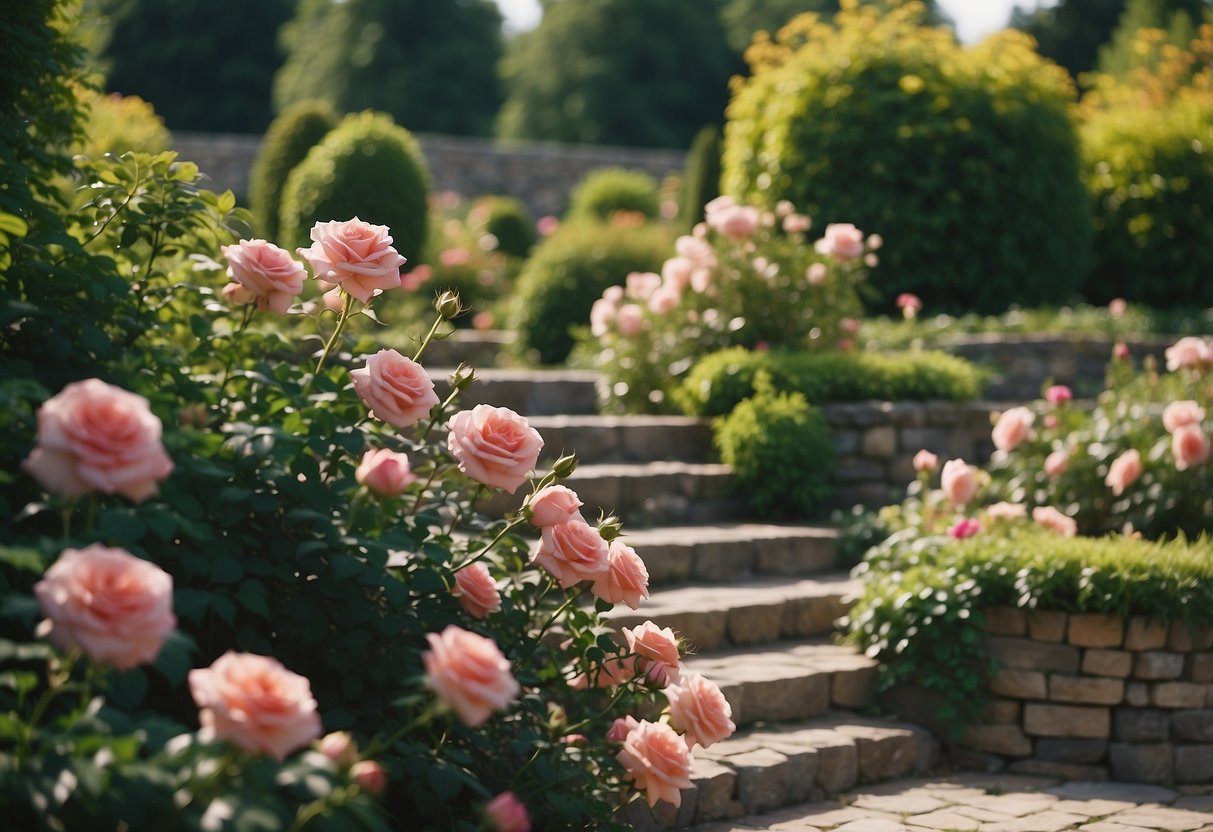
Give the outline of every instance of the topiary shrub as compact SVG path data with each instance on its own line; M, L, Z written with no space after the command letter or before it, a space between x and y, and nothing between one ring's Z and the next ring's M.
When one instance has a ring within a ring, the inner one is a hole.
M385 114L370 111L346 117L289 175L283 192L281 241L288 249L309 244L309 231L316 222L357 216L366 222L391 227L395 248L410 259L420 257L427 236L429 172L419 146L411 134Z
M496 250L513 257L524 258L529 254L538 237L535 225L525 205L519 200L512 197L494 196L487 199L484 204L483 228L486 233L492 235L496 241ZM475 215L480 209L479 205L471 210Z
M723 462L732 467L736 491L741 494L752 509L764 517L783 519L812 515L830 493L834 469L834 449L827 421L819 409L813 408L801 393L775 392L768 379L760 380L758 394L741 402L729 415L713 421L714 441Z
M307 155L338 123L338 117L329 103L318 100L300 101L289 107L271 123L263 138L250 172L249 200L258 232L268 237L277 237L281 229L281 216L280 212L282 193L289 174Z
M566 359L573 345L572 326L584 326L589 319L590 309L606 288L617 283L630 272L653 272L659 270L673 241L670 233L660 226L650 225L636 227L594 223L568 223L539 245L519 275L515 288L511 323L517 334L517 347L544 364L560 363Z
M81 88L78 93L81 102L87 109L81 139L72 147L73 153L96 159L107 153L121 154L130 151L156 154L171 147L171 135L151 104L137 96L105 95L91 89Z
M688 154L684 178L680 217L681 225L688 231L704 219L704 206L720 194L721 160L721 139L719 127L713 126L705 127L696 135Z
M788 198L818 223L850 222L865 230L878 230L888 244L874 287L886 302L906 290L920 295L933 310L1002 312L1012 302L1029 305L1067 300L1079 287L1086 268L1091 234L1089 205L1082 186L1071 106L1075 89L1065 72L1034 54L1031 40L1018 32L1002 32L971 48L958 47L951 31L920 26L922 4L907 4L882 15L876 8L847 2L831 26L808 14L791 22L777 43L760 41L748 52L753 75L738 86L727 112L722 189L738 198L756 193L771 205Z
M659 187L655 180L645 173L621 168L603 168L590 173L575 187L570 196L569 218L573 220L608 220L615 212L637 212L650 221L658 218L660 205Z

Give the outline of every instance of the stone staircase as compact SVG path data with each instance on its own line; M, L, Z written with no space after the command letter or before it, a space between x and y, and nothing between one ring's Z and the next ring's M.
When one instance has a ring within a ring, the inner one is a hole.
M569 484L585 502L584 513L592 521L600 510L621 516L629 544L643 557L650 575L651 596L637 612L621 606L607 616L619 628L649 620L672 628L690 644L686 665L717 683L730 703L738 732L728 740L695 752L694 789L684 791L681 809L660 802L652 812L642 800L630 803L622 818L639 830L683 828L725 819L757 815L838 794L856 786L929 771L936 764L940 748L924 728L872 716L876 663L852 648L835 644L835 621L846 612L856 585L837 565L835 530L818 525L775 525L747 521L743 504L730 494L728 467L713 463L710 430L702 421L677 417L596 415L595 374L586 372L478 369L478 377L461 402L466 407L480 402L509 407L526 416L545 439L544 464L572 449L581 461ZM507 510L512 504L499 500L492 508ZM444 370L430 370L437 381Z

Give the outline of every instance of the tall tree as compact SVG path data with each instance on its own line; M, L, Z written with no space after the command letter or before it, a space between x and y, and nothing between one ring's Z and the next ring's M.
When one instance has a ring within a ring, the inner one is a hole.
M1168 0L1128 0L1125 10L1108 43L1099 49L1098 67L1101 72L1123 79L1134 69L1150 61L1150 56L1142 53L1136 42L1140 31L1147 28L1162 30L1166 43L1187 48L1195 33L1196 25L1200 20L1199 16L1194 19L1191 8L1169 8ZM1186 4L1190 6L1203 5L1198 2Z
M279 110L299 100L318 98L329 101L339 113L373 108L391 114L398 123L413 131L482 135L490 133L501 99L496 67L503 51L501 14L493 0L300 0L297 16L282 30L288 58L274 81L274 105Z
M764 30L773 35L792 17L807 12L817 13L829 19L840 9L840 0L718 0L721 4L721 17L725 26L730 45L739 52L744 50L750 43L754 33ZM934 25L950 22L939 10L936 0L924 0L928 10L926 21Z
M499 136L588 143L686 148L702 125L721 122L728 95L728 77L743 68L735 52L728 46L716 3L681 0L560 0L547 4L539 27L514 39L502 67L508 93L498 127Z

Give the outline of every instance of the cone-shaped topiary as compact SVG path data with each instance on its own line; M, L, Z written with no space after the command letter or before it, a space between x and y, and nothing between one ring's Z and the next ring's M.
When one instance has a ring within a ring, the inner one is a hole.
M328 103L320 100L300 101L287 109L271 123L263 139L250 172L249 200L258 234L276 239L281 228L280 206L284 185L290 173L306 156L338 123L337 115Z
M653 178L643 172L618 168L603 168L590 172L573 190L570 197L569 218L575 220L605 220L617 212L636 212L651 220L658 218L660 202L659 189Z
M680 222L688 232L696 224L704 219L704 206L720 194L721 160L721 138L719 128L713 125L705 127L696 135L688 154L684 177L682 203L680 207Z
M413 261L420 257L426 240L428 221L427 196L431 179L420 147L410 133L385 114L368 111L346 117L290 174L283 193L281 243L289 248L309 244L309 231L317 221L344 220L357 216L366 222L390 227L396 250Z

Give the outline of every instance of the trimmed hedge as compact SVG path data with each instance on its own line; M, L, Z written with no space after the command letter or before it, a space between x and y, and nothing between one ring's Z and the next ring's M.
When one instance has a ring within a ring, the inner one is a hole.
M702 128L696 136L688 153L684 175L682 201L680 208L679 220L685 231L690 232L696 224L704 220L704 206L720 194L721 162L721 130L714 125Z
M660 200L659 187L655 180L643 172L619 168L604 168L589 173L573 190L570 196L569 218L575 221L598 220L602 221L609 220L612 214L622 211L641 213L648 221L659 218Z
M290 173L307 155L338 123L338 116L327 102L307 99L289 107L271 123L264 136L250 172L249 187L249 201L258 233L270 239L278 239L281 229L281 205L283 189Z

